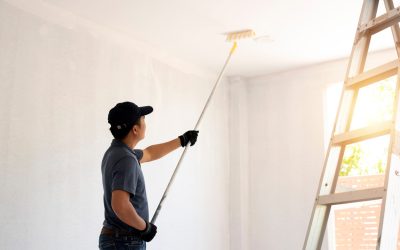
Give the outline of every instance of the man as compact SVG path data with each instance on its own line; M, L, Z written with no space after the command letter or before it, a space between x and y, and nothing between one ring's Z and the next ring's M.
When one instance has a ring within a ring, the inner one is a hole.
M110 130L115 139L104 155L101 168L104 193L104 198L105 218L99 240L99 249L104 250L112 249L115 250L125 249L138 250L142 250L146 249L146 243L153 239L157 231L157 227L153 224L149 222L149 213L144 179L141 167L141 163L157 160L181 146L184 147L190 142L191 146L195 144L198 135L198 131L190 130L172 141L150 146L143 150L134 149L138 142L142 140L145 136L146 129L145 116L152 112L153 108L149 106L139 107L135 104L131 102L119 103L109 111L108 121L111 126Z

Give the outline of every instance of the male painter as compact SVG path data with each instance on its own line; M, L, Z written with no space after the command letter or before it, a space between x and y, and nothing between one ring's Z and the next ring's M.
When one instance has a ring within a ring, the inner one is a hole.
M167 154L180 147L184 147L190 142L191 146L195 144L198 136L198 131L190 130L177 138L167 142L150 146L143 150L134 149L138 142L142 140L145 136L146 129L145 116L152 112L153 108L149 106L140 107L131 102L119 103L109 111L108 118L108 123L111 125L110 130L114 138L110 146L104 155L101 166L104 197L105 218L99 239L99 248L102 250L107 250L111 249L116 250L124 249L137 250L146 250L146 243L152 240L156 234L157 228L155 225L149 222L149 215L145 184L144 178L141 167L142 163L159 159Z

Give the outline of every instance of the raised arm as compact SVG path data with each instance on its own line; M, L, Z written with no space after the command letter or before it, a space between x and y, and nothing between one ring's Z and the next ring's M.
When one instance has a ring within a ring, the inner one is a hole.
M139 161L142 163L156 160L161 158L164 156L180 147L185 147L190 141L190 146L194 145L196 143L198 134L199 131L191 130L185 133L177 138L173 140L163 143L150 146L143 150L143 156L141 160Z

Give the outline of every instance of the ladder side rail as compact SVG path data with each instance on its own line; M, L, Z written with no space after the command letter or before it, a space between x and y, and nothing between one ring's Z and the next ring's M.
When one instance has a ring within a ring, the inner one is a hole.
M359 74L363 71L370 41L370 35L366 34L363 32L359 32L361 27L376 17L377 10L378 8L379 0L364 0L362 9L359 20L356 34L352 52L351 52L349 65L347 69L346 76L346 82L349 77L352 77ZM356 61L353 60L356 59Z
M389 147L388 149L387 164L385 172L385 179L384 188L386 191L382 200L378 234L377 249L397 250L397 240L399 227L400 213L400 175L399 177L400 166L399 151L394 149L396 143L398 146L398 141L400 122L399 104L400 78L400 69L399 67L396 82L396 86L393 111L393 119Z
M391 27L391 28L393 36L394 42L395 40L395 46L398 57L400 57L400 30L398 22ZM386 9L386 11L389 11L394 9L394 5L392 0L384 0L385 5Z

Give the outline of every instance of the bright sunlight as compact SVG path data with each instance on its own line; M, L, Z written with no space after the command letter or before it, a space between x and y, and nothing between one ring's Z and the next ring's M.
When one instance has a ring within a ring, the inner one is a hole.
M396 76L394 76L381 81L362 88L359 91L351 125L349 130L353 130L369 126L377 123L391 120L393 115L393 109L396 84ZM383 174L385 171L388 154L389 136L387 135L348 145L346 147L340 172L340 176L359 176L375 174Z

